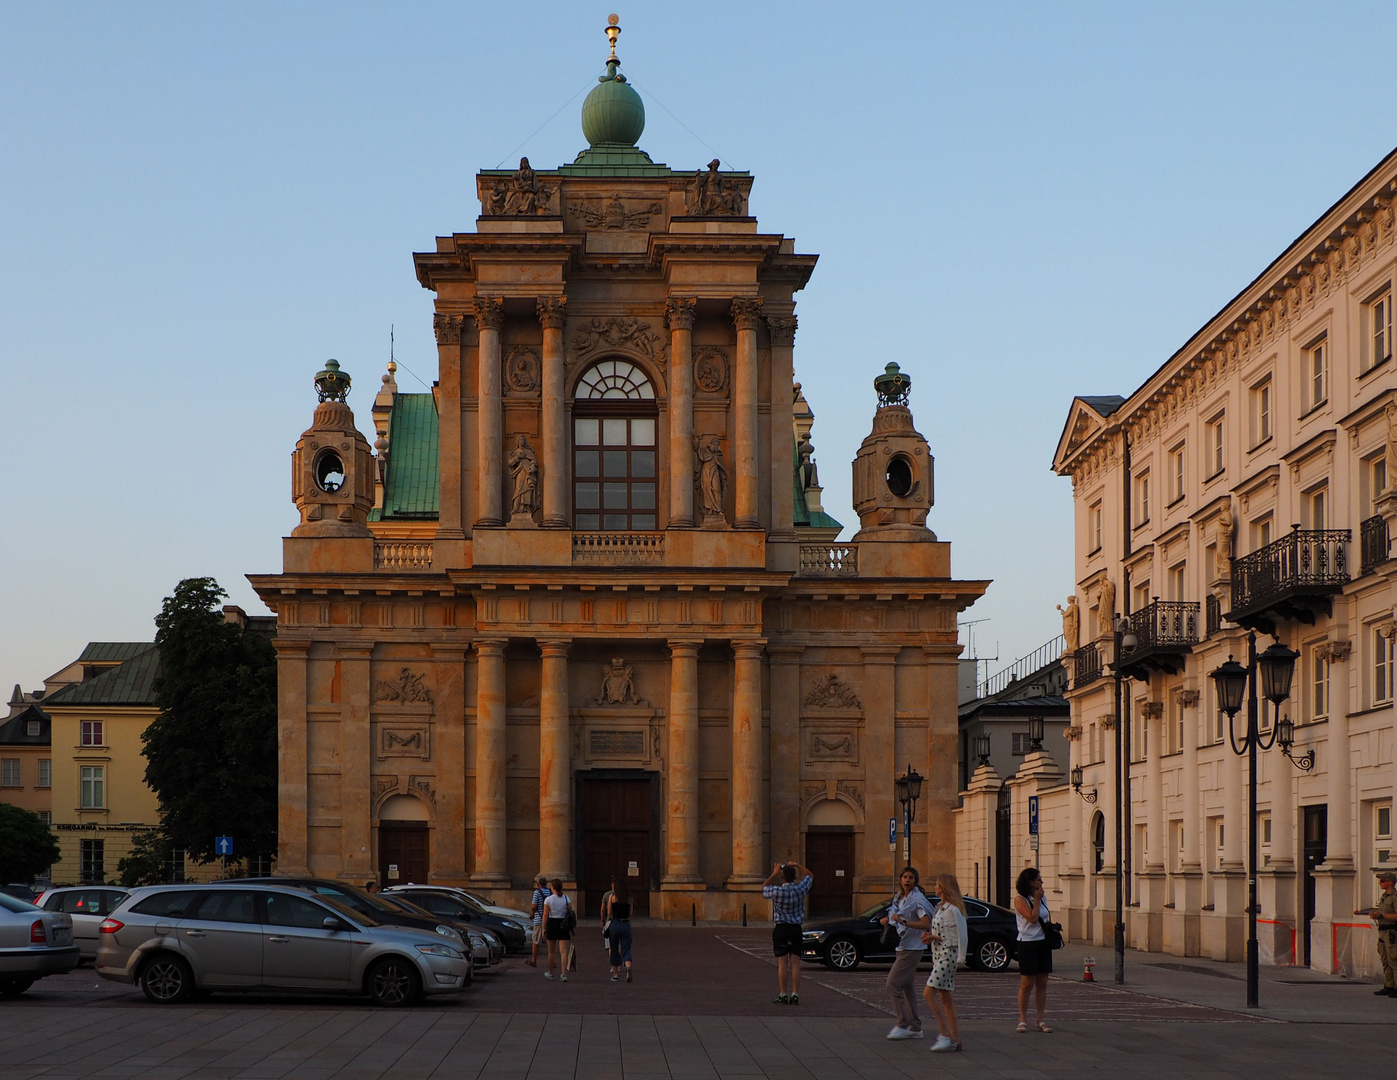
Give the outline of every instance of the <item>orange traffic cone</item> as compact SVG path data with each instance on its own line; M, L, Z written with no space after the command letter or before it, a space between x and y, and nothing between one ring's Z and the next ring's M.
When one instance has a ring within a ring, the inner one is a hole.
M1095 963L1094 957L1084 957L1084 965L1083 982L1094 982L1093 970Z

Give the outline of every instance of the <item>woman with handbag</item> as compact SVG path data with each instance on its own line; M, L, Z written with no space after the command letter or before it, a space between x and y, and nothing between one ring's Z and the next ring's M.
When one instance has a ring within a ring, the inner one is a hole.
M575 927L575 915L572 911L570 900L563 893L561 880L556 878L550 882L550 894L544 899L545 931L548 953L548 968L544 973L545 978L552 979L555 968L559 971L561 981L567 981L568 962L570 958L568 951L571 944L571 928L569 922Z
M1050 921L1050 913L1044 897L1043 881L1037 867L1028 867L1018 875L1013 903L1018 931L1018 957L1021 979L1018 995L1020 1019L1016 1030L1020 1033L1028 1032L1027 1005L1030 992L1034 994L1037 1031L1047 1034L1053 1030L1043 1021L1048 979L1052 971L1052 946L1048 939L1048 928L1058 929Z

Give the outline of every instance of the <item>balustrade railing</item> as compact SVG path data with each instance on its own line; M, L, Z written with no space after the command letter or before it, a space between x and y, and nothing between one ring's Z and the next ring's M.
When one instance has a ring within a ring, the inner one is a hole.
M984 698L999 693L1021 677L1026 677L1059 659L1065 650L1065 637L1059 634L1057 637L988 678L979 684L977 697Z
M1074 687L1081 687L1101 677L1103 673L1102 659L1096 644L1092 643L1075 650L1073 654L1073 667Z
M1361 573L1365 574L1388 561L1390 548L1389 531L1387 519L1379 515L1363 520L1360 525Z
M848 577L857 576L858 570L857 560L858 546L853 544L822 544L818 545L801 545L799 555L799 576L834 577Z
M1198 626L1199 606L1197 602L1164 601L1156 600L1129 616L1130 627L1137 640L1136 650L1175 647L1186 648L1199 641Z
M374 566L376 570L405 571L428 571L432 569L433 555L433 546L432 542L412 541L374 541Z
M1347 546L1351 537L1350 530L1303 530L1296 528L1289 534L1241 558L1234 560L1232 579L1232 611L1237 612L1255 611L1274 599L1279 600L1307 586L1326 588L1344 585L1349 579Z
M665 556L664 547L665 534L661 532L573 532L572 559L574 564L631 565L663 565Z

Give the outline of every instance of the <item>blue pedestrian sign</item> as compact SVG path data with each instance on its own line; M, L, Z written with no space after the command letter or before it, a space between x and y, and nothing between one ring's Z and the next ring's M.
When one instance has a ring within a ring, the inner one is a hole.
M234 851L233 840L232 836L220 836L216 838L215 844L216 854L220 856L232 856Z
M1028 800L1029 834L1036 836L1039 832L1039 796L1031 795Z

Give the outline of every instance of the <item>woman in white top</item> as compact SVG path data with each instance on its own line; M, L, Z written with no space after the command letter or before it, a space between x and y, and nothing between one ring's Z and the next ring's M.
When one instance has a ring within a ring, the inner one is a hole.
M919 872L908 866L899 876L899 889L881 923L898 931L899 937L894 962L887 977L886 988L892 1000L897 1021L886 1038L893 1040L923 1038L920 1018L916 1009L913 985L917 968L925 950L920 931L930 930L931 904L919 888Z
M1021 1033L1027 1032L1027 1004L1030 991L1034 992L1037 1030L1048 1034L1052 1029L1043 1022L1048 978L1052 970L1052 951L1046 938L1044 928L1050 917L1041 876L1037 868L1030 867L1023 870L1018 877L1013 905L1018 931L1017 953L1021 976L1018 1000L1020 1019L1016 1030Z
M567 981L567 958L564 948L571 938L566 925L571 900L563 894L561 880L555 878L550 883L550 894L544 901L545 933L548 950L548 969L544 972L545 978L551 979L556 965L560 973L561 981Z
M930 1050L937 1053L962 1050L958 1032L958 1020L953 997L955 972L965 953L968 935L964 903L957 880L952 874L941 874L932 887L940 902L933 915L930 929L922 938L931 946L933 967L923 994L936 1019L940 1035Z

